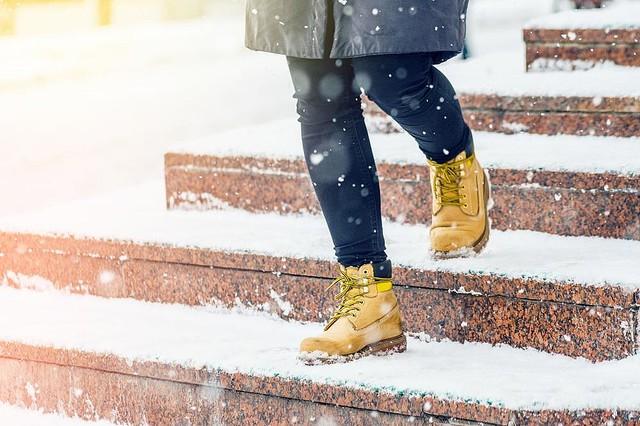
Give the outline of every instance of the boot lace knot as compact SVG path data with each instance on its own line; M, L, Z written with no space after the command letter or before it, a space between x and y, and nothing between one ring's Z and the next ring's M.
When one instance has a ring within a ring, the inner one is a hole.
M325 289L328 291L339 284L341 289L335 297L338 304L336 309L325 328L326 332L337 320L343 317L351 316L355 317L360 310L361 306L364 302L364 294L368 291L369 285L384 281L389 279L382 279L375 277L363 277L359 278L353 277L342 271L339 276Z
M462 175L464 171L464 164L469 159L463 159L458 161L443 164L431 163L435 170L434 185L435 187L433 193L437 203L443 206L447 205L454 206L461 206L466 204L466 195L462 192L465 188L461 184Z

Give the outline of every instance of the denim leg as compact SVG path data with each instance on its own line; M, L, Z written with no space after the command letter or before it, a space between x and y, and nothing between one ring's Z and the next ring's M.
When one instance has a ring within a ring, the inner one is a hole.
M420 148L430 160L443 163L454 158L465 149L470 155L473 151L472 133L466 124L454 89L446 77L433 66L430 55L423 53L410 54L386 55L361 57L352 59L356 82L378 106L397 121L405 131L415 138Z
M354 73L349 60L318 59L305 59L289 57L288 62L294 86L305 157L310 177L331 235L338 261L345 266L357 266L369 262L381 262L387 259L381 220L380 191L376 167L361 109L359 92L354 86Z

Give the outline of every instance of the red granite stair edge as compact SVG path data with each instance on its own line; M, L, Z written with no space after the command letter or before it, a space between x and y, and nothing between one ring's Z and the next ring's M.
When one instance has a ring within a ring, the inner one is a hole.
M638 418L640 412L620 410L582 410L578 411L560 410L515 410L478 403L443 399L429 395L416 395L394 394L384 390L370 390L282 377L258 375L204 368L197 368L147 360L129 360L113 354L88 352L80 350L46 347L13 342L0 342L0 359L26 361L91 370L99 375L113 373L129 376L131 380L151 380L193 385L265 395L363 410L367 410L367 416L371 411L404 415L408 417L436 416L440 418L509 425L514 421L523 422L561 422L568 425L574 422L603 422ZM3 365L0 360L0 372Z
M458 93L458 99L463 109L467 113L475 111L491 111L537 113L605 114L625 116L629 114L635 117L640 111L640 97L628 96L555 96L527 95L508 95L497 93L463 93ZM377 105L365 98L363 101L365 114L372 116L379 116L386 117L391 120Z
M536 71L549 69L566 71L576 69L582 69L605 63L611 63L621 66L640 67L640 28L573 29L532 29L524 28L523 33L523 38L526 45L526 65L528 71ZM538 60L543 60L542 64Z
M599 173L549 171L541 170L489 169L493 188L494 208L491 213L494 229L503 230L525 229L562 235L603 237L640 240L640 176L617 174L613 172ZM219 208L221 204L256 213L272 212L282 214L300 213L319 214L320 209L302 159L278 159L186 154L166 154L165 175L167 208L207 210ZM384 217L393 221L411 224L429 224L431 197L427 165L387 163L381 161L378 165L382 194L382 212Z
M486 168L491 176L492 184L505 186L532 185L553 188L565 188L577 190L601 190L605 191L624 190L640 190L640 175L630 175L613 171L605 172L557 171L552 170L525 168L520 169L508 168ZM225 171L264 174L282 174L304 178L309 177L304 159L287 159L265 158L236 155L170 153L165 154L165 173L173 170L195 174L208 174ZM396 180L420 182L429 180L429 172L426 164L409 164L388 162L381 158L377 166L381 180Z
M567 45L556 43L528 43L526 49L526 63L527 71L573 71L578 70L583 71L601 64L614 64L618 66L635 67L640 67L640 45L627 45L623 44L615 45L607 44L591 45L587 44Z
M593 113L609 113L622 116L629 114L636 116L640 111L640 97L626 97L560 96L544 96L530 95L516 96L496 94L476 93L461 93L458 97L464 110L470 112L474 110L491 111L501 111L533 113L537 112L575 114L580 113L584 114Z
M334 261L306 258L285 257L243 252L236 252L194 247L178 247L166 244L99 239L59 235L43 235L22 233L0 232L0 264L0 270L11 270L11 262L20 263L20 255L30 254L32 262L40 255L71 256L78 260L82 258L99 259L116 263L118 268L130 261L142 261L272 273L329 280L335 278L336 265ZM597 286L581 283L553 281L530 278L515 278L487 273L460 273L443 270L425 270L394 264L394 281L400 286L406 287L444 290L454 293L465 293L488 297L498 297L619 309L634 308L638 303L638 290L631 292L615 285Z
M473 130L510 134L525 133L545 135L563 135L625 137L640 137L640 97L574 97L532 96L508 96L492 94L460 94L459 97L466 121ZM376 106L365 102L365 115L372 130L381 133L395 133L400 130L393 120Z
M557 29L535 28L523 28L523 40L528 43L545 43L578 44L586 44L590 45L597 44L609 44L613 43L622 44L640 44L640 28L615 28L591 29L587 28Z

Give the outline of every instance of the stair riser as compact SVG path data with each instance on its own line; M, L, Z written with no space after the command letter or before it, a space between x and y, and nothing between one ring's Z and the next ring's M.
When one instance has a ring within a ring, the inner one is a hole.
M614 176L564 173L544 173L503 170L489 170L492 177L494 208L491 212L494 230L524 229L571 236L594 236L640 240L640 179L627 179ZM254 160L247 159L244 165L233 169L217 164L208 169L169 165L165 171L166 177L167 204L169 208L190 208L205 209L218 207L220 201L230 206L254 212L309 213L320 214L320 208L306 172L297 172L302 164L281 165L280 169L269 168L266 173L256 173ZM382 164L380 168L383 215L388 219L408 223L430 224L431 220L431 193L426 166L405 167ZM632 184L636 187L617 191L616 186ZM555 185L550 187L540 186L546 184ZM556 185L571 185L564 188Z
M589 136L636 137L640 136L640 113L627 114L609 113L567 113L551 111L547 112L527 112L492 110L476 110L466 109L465 116L468 124L473 130L494 132L507 134L526 133L548 135L568 135Z
M111 281L114 285L107 290L119 294L125 282L117 276L124 264L135 261L189 265L272 273L331 279L335 278L336 265L333 261L229 252L203 248L181 248L168 245L48 236L24 234L0 233L0 263L3 271L22 270L29 275L37 275L40 270L58 277L57 282L80 282L79 286L69 286L70 291L83 292L97 281L96 287L103 288ZM631 308L640 303L640 295L615 286L593 286L588 283L551 282L480 273L476 274L461 274L444 270L425 270L395 265L393 273L396 283L418 288L439 289L450 291L460 291L462 287L468 292L490 296L502 296L520 299L586 305ZM73 266L82 264L85 272L76 267L71 279L66 279L69 258ZM105 270L111 279L104 279Z
M558 45L554 43L533 43L526 46L526 63L528 71L565 71L584 70L602 64L613 64L621 66L640 67L640 45L608 45L604 44L582 45Z
M519 133L527 133L547 135L565 134L565 135L635 137L640 136L640 99L633 97L608 98L592 97L569 97L513 96L460 94L459 99L464 111L465 120L473 130L510 134ZM381 132L397 132L399 127L390 117L369 101L365 100L365 113L370 123L375 123L375 130Z
M640 29L610 29L604 30L590 29L557 30L547 29L523 30L526 45L527 57L527 68L531 69L535 61L541 59L545 61L536 63L533 68L537 70L571 70L577 68L583 69L590 64L613 63L618 65L635 67L640 66ZM581 61L574 67L558 64L558 61Z
M95 249L91 257L46 253L34 251L18 256L5 256L0 263L0 274L4 274L7 284L19 287L28 281L14 278L16 273L29 277L38 276L52 282L55 287L74 292L110 297L126 297L155 302L195 305L218 305L231 308L238 304L273 313L287 319L306 321L325 321L335 303L325 289L330 282L330 278L319 278L313 271L319 266L307 261L308 267L292 264L283 265L280 260L260 261L260 267L246 259L236 261L236 265L216 267L187 264L182 260L171 263L135 259L119 260L97 259ZM549 352L584 357L597 361L627 357L635 352L634 337L635 309L580 305L573 303L535 300L515 280L510 284L519 297L467 293L483 287L465 281L463 276L441 272L421 279L419 286L404 287L420 280L414 271L396 267L396 290L403 312L406 330L413 333L423 333L436 340L444 338L461 342L467 341L508 344L517 347L532 347ZM496 291L506 284L493 277L485 277L485 289L495 286ZM453 288L465 287L464 294L428 285L449 285ZM610 302L632 303L620 299L621 295L609 294ZM558 292L567 290L565 297L571 296L571 289L559 288ZM211 257L210 265L224 264ZM325 265L325 274L332 271L333 266ZM105 273L112 279L104 280Z
M427 424L428 420L420 416L398 415L333 405L317 404L313 402L225 389L207 380L195 384L178 382L170 377L170 366L160 367L163 371L155 371L155 376L165 376L161 380L132 374L125 374L74 367L56 366L40 362L0 359L0 400L9 404L91 420L102 419L120 424L141 425L238 425L261 424L314 424L312 419L349 425L369 424L373 420L392 425ZM32 386L37 388L36 399L32 398L27 391Z
M291 424L294 416L302 424L316 423L323 418L347 425L374 424L439 423L432 416L495 424L637 424L638 413L621 411L613 412L599 410L575 412L565 411L515 411L468 402L448 401L429 396L396 396L384 392L318 384L287 378L252 376L241 373L227 373L152 362L129 361L112 355L98 355L70 350L41 348L20 344L0 342L0 400L8 403L73 415L88 419L100 418L132 424L176 424L175 419L184 419L186 424L236 424Z

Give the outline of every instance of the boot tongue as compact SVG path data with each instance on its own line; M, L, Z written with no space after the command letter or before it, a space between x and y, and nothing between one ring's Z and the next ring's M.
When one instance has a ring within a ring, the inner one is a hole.
M457 155L454 159L451 160L447 163L452 163L464 160L467 158L466 152L464 151L461 152L461 153Z

